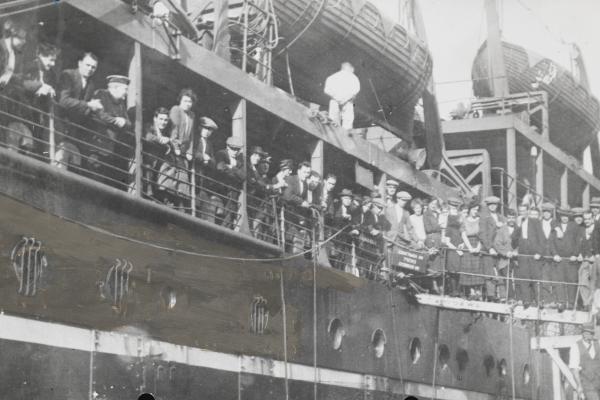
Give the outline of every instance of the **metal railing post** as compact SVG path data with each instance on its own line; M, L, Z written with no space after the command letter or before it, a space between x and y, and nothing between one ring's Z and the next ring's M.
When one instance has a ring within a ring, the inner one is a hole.
M245 73L246 72L247 66L247 54L248 26L248 19L249 7L247 2L245 0L244 5L244 24L243 39L242 62L242 69Z
M54 102L50 100L49 117L48 125L49 133L48 139L49 143L49 161L51 165L54 165L56 156L56 145L55 130L54 107Z
M143 124L143 117L142 74L142 60L141 47L140 43L136 41L134 44L134 65L136 97L135 106L135 137L134 162L135 166L134 171L134 185L133 192L136 197L142 197L143 192L142 177L142 146Z

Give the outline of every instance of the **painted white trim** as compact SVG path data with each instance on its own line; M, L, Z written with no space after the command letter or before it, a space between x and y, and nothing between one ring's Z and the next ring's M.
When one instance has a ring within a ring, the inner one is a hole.
M236 355L195 348L154 340L143 336L141 331L131 334L114 331L110 332L79 328L56 323L40 321L0 314L0 339L32 343L49 346L88 352L97 352L127 357L157 357L164 361L237 373L241 372L283 379L285 378L285 365L283 361L245 355ZM409 394L429 398L434 396L434 389L431 385L415 382L404 381L403 386L398 379L323 368L317 368L318 383L328 385L364 390L390 391L397 394ZM436 391L436 398L442 400L492 400L493 396L477 392L450 388L438 387ZM310 366L294 363L288 363L288 379L313 383L314 369Z

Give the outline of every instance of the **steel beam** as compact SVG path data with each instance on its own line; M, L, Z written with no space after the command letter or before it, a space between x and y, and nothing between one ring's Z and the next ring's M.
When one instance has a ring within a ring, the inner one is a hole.
M286 121L307 133L336 147L356 158L369 164L375 164L383 172L427 194L444 198L456 194L456 190L431 178L424 173L415 169L408 163L382 150L378 147L361 138L349 136L345 130L322 124L309 116L308 108L288 94L277 88L269 86L245 73L235 66L217 56L212 52L182 36L180 46L180 58L178 62L183 66L248 101ZM162 31L152 29L150 20L142 14L132 15L128 6L120 0L64 0L60 3L67 4L85 13L134 40L170 58L169 42Z
M493 130L505 130L514 127L513 115L507 115L487 116L480 118L470 118L458 120L441 121L444 135L476 132L481 132Z
M569 205L568 202L568 170L565 166L561 175L560 184L560 201L561 207L565 208Z

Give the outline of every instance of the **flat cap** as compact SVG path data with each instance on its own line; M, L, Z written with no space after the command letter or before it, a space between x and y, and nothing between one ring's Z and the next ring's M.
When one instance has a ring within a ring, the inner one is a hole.
M457 207L458 206L463 203L462 202L458 197L451 197L447 199L447 204L453 206Z
M389 179L387 180L386 181L386 186L393 186L397 187L399 186L399 182L397 180L393 179Z
M126 76L120 75L110 75L105 79L107 79L107 83L119 83L127 85L130 83L130 79Z
M412 197L409 192L403 191L399 191L401 192L396 193L396 198L403 200L408 201L412 199Z
M349 189L344 189L339 193L338 197L351 197L353 196L353 192Z
M565 207L561 207L557 209L557 213L561 215L569 216L572 215L572 210L570 209L571 208L567 206Z
M489 204L499 204L501 199L496 196L489 196L484 199L484 203Z
M516 210L512 209L507 209L506 212L506 216L511 216L516 217L518 213L517 212Z
M375 197L377 198L373 198L372 203L373 205L378 207L381 208L385 208L385 205L383 201L380 197Z
M584 208L580 207L573 207L571 210L572 215L575 216L581 216L585 212Z
M268 156L268 153L264 151L262 147L260 146L254 146L252 147L251 148L249 154L258 154L262 157L264 156Z
M368 204L373 202L373 199L369 196L364 196L362 199L362 205Z
M541 205L542 212L543 211L554 211L555 209L555 205L549 202L546 202Z
M208 117L201 117L199 120L199 125L202 127L213 130L217 130L218 129L218 125L215 122L215 121Z
M235 148L239 149L243 147L243 144L242 139L236 136L231 136L227 138L226 144L228 147Z

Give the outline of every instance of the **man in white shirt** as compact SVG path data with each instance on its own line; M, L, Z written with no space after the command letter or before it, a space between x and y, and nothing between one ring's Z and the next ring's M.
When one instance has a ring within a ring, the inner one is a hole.
M569 358L569 367L572 371L577 385L577 392L579 399L592 400L600 400L600 343L594 338L595 330L595 325L591 323L582 324L582 339L577 341L570 349Z
M354 100L360 90L360 82L354 72L354 67L348 62L341 63L341 70L331 75L325 80L324 93L330 97L329 108L329 118L336 124L346 129L352 129L354 117Z

